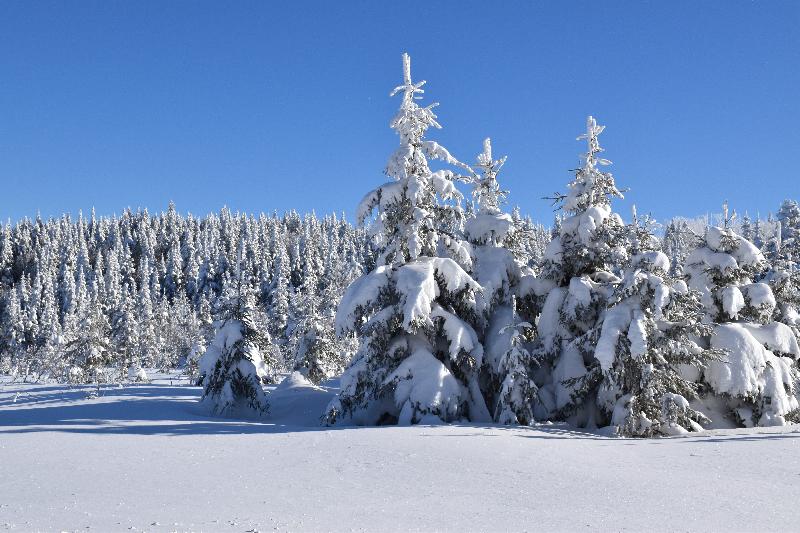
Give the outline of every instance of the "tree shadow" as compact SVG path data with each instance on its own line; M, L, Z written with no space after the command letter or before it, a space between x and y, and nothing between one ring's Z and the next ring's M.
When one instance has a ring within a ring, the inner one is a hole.
M17 391L3 391L0 395L0 435L47 432L61 432L81 434L136 435L159 435L182 436L188 435L265 434L318 431L338 431L344 429L367 429L371 426L323 426L320 413L319 425L290 424L285 422L286 415L271 419L269 412L265 417L249 419L215 417L208 414L199 404L200 389L196 387L162 384L132 384L121 388L114 385L103 386L99 397L87 401L87 394L96 390L93 386L35 386ZM615 437L596 431L572 427L566 424L535 424L531 426L506 426L498 424L455 423L447 427L463 428L463 432L421 432L421 437L495 437L507 434L522 438L540 440L587 440L604 441L608 445L662 444L677 441L684 443L721 443L800 438L800 431L712 434L699 433L651 439ZM282 405L282 411L296 409L290 402ZM438 427L419 425L420 430ZM314 420L313 416L306 416L306 422Z
M280 420L270 419L269 413L263 417L249 419L216 417L209 414L199 403L200 389L196 387L152 384L135 384L119 388L115 386L102 387L100 396L87 400L87 394L94 391L94 387L67 388L62 387L33 387L25 389L15 401L6 395L14 396L15 392L9 392L0 396L0 434L59 432L83 434L137 435L175 435L283 433L290 432L345 430L345 426L325 427L320 420L319 425L310 426L285 424Z

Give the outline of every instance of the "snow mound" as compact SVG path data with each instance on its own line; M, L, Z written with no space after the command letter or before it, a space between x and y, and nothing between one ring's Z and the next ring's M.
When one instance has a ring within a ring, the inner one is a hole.
M423 348L417 348L412 355L406 358L393 373L388 376L385 383L395 382L394 400L396 405L400 410L398 425L406 425L414 423L439 423L452 421L458 418L459 408L462 401L459 383L446 367L427 350Z
M762 413L757 421L758 425L783 425L787 422L783 416L800 406L794 392L794 386L791 367L793 363L791 359L777 356L762 345L756 336L766 339L772 328L762 329L756 325L724 324L717 327L711 338L712 347L722 349L727 352L723 361L711 361L705 371L706 380L715 392L747 400L764 397L764 406L759 406ZM738 414L747 423L753 412L749 406L742 405ZM789 349L797 350L796 341Z
M288 375L278 384L274 390L276 392L307 388L320 389L311 382L308 378L298 371L294 371Z

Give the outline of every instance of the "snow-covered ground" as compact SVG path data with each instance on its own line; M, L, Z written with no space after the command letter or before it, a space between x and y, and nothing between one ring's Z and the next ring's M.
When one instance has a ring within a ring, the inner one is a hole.
M295 383L278 387L270 395L272 415L264 421L211 419L198 410L199 389L164 376L148 384L104 388L101 397L87 399L87 389L53 385L0 385L0 529L24 531L252 531L399 530L450 531L558 530L781 531L800 530L795 500L800 483L800 430L796 427L714 431L693 437L645 440L608 438L553 425L525 428L467 425L328 429L318 426L319 417L332 392Z

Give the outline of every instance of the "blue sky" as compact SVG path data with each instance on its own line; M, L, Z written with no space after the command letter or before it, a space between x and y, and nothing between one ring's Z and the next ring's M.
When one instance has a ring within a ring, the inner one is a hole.
M583 147L576 139L590 113L608 128L601 138L619 186L631 188L618 210L627 215L630 202L660 218L714 212L726 197L737 211L775 211L783 197L800 197L800 97L800 2L429 2L162 2L36 2L0 1L0 219L96 209L98 214L118 213L127 206L162 210L173 199L180 211L204 214L224 206L248 212L287 210L352 213L360 197L383 180L382 169L398 140L387 124L400 102L387 94L401 79L401 52L411 53L414 78L427 80L426 102L439 101L438 115L444 128L430 135L462 160L473 162L484 137L491 135L496 153L509 155L501 183L511 191L510 202L548 224L553 211L541 197L563 189Z

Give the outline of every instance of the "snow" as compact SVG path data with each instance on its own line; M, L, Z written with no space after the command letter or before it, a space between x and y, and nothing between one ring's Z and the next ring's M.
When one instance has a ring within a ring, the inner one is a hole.
M398 424L407 425L414 423L429 423L456 420L458 413L459 405L462 400L460 384L447 368L426 349L417 347L412 354L403 361L395 371L386 378L385 384L396 381L394 396L395 404L400 410ZM426 422L422 422L422 416L431 415L436 418L426 418Z
M429 322L433 302L439 294L439 287L433 275L433 264L429 261L419 261L403 266L396 275L397 290L403 295L403 328L411 331L421 321Z
M611 369L616 356L618 340L624 329L628 330L631 324L631 315L632 311L630 306L623 303L615 306L607 311L602 327L600 337L597 343L594 356L598 361L603 371Z
M472 327L457 316L444 310L440 305L434 304L431 317L443 319L443 331L450 344L449 349L450 357L455 361L461 352L465 352L470 354L475 358L477 367L481 367L483 355L483 349L476 333Z
M104 388L100 398L86 399L86 389L54 385L0 385L0 462L3 466L3 482L0 486L0 529L27 531L323 531L457 531L542 530L625 530L789 531L797 528L796 516L776 494L794 494L798 482L800 433L794 427L712 431L697 435L649 440L609 438L559 425L538 425L528 428L476 425L351 428L323 428L305 413L274 419L290 400L313 407L329 400L333 390L296 387L270 393L271 415L266 421L246 421L212 418L198 411L199 390L151 374L152 384ZM657 508L659 516L680 518L659 520L640 510Z
M739 326L745 329L760 343L770 350L777 353L793 356L795 359L800 358L800 347L796 338L791 328L782 323L777 322L773 322L768 324L763 325L748 323L739 324Z
M555 405L557 409L561 409L570 403L572 394L577 386L569 386L563 382L584 376L587 372L582 355L577 348L573 344L562 340L563 348L557 364L553 370L554 394Z
M128 380L135 382L144 382L148 381L148 377L146 372L144 369L137 367L133 366L128 369Z
M722 298L723 308L727 314L731 319L737 319L739 311L746 306L745 305L744 296L737 286L727 286L721 290Z
M579 307L587 308L591 302L592 285L588 278L580 277L576 277L571 279L568 290L572 305L571 306L572 308Z
M544 255L544 259L559 264L563 261L563 245L560 236L555 236L547 245L545 249Z
M435 275L439 275L445 282L445 289L450 292L460 291L468 287L478 291L482 288L454 261L448 258L423 258L399 267L395 276L397 290L402 295L403 303L403 327L410 332L419 320L427 321L431 313L432 303L439 295L439 287Z
M724 273L731 269L735 269L739 264L731 254L716 252L705 247L701 247L696 249L690 253L686 260L686 266L700 265L699 272L701 272L707 268L715 268Z
M609 206L603 205L593 205L577 215L574 215L564 220L562 224L562 233L573 233L577 234L583 244L590 245L592 243L594 232L611 214L611 210ZM570 210L575 208L569 198L565 201L564 210Z
M670 269L670 260L663 252L657 251L649 251L635 255L631 260L632 265L649 270L647 271L660 270L667 273Z
M758 421L758 425L786 425L784 415L800 407L796 396L790 392L794 380L790 369L793 363L792 359L778 356L763 346L762 342L797 352L797 342L792 343L781 338L792 331L783 324L760 326L749 324L726 324L717 326L711 340L712 347L724 349L728 351L723 361L711 361L705 373L706 380L717 393L730 395L736 397L765 397L766 401L761 416Z
M711 347L728 350L722 361L711 361L706 369L705 376L707 381L717 393L738 396L744 396L750 394L757 394L761 386L761 373L766 365L766 350L757 340L738 324L724 324L716 327L711 339Z
M335 322L337 333L342 333L354 329L357 311L362 307L377 299L380 292L388 284L391 267L387 266L379 266L372 271L355 280L348 288L343 296L337 309Z
M481 246L475 248L474 252L476 269L473 275L475 280L483 289L482 293L485 307L490 308L496 295L503 291L507 294L514 282L521 277L520 269L514 260L513 255L507 249L496 247Z
M762 263L764 259L763 255L757 247L731 230L712 226L707 229L706 240L709 248L716 252L728 253L732 255L739 265L746 266L744 265L753 266ZM735 248L731 251L725 246L724 239L735 241Z
M561 287L556 287L551 290L547 296L541 312L539 318L537 326L539 335L542 337L546 351L551 351L555 348L553 344L560 331L560 309L566 296L566 289Z
M754 283L750 284L747 284L740 287L746 296L749 305L755 308L774 309L776 305L776 301L772 291L769 285L765 283Z
M640 358L646 353L648 344L646 330L644 313L638 309L633 312L633 321L631 321L627 336L631 344L630 348L631 356L636 359Z
M485 241L492 237L501 242L513 227L513 221L510 215L505 213L497 213L495 214L479 214L469 219L465 223L464 230L467 237L473 240Z

